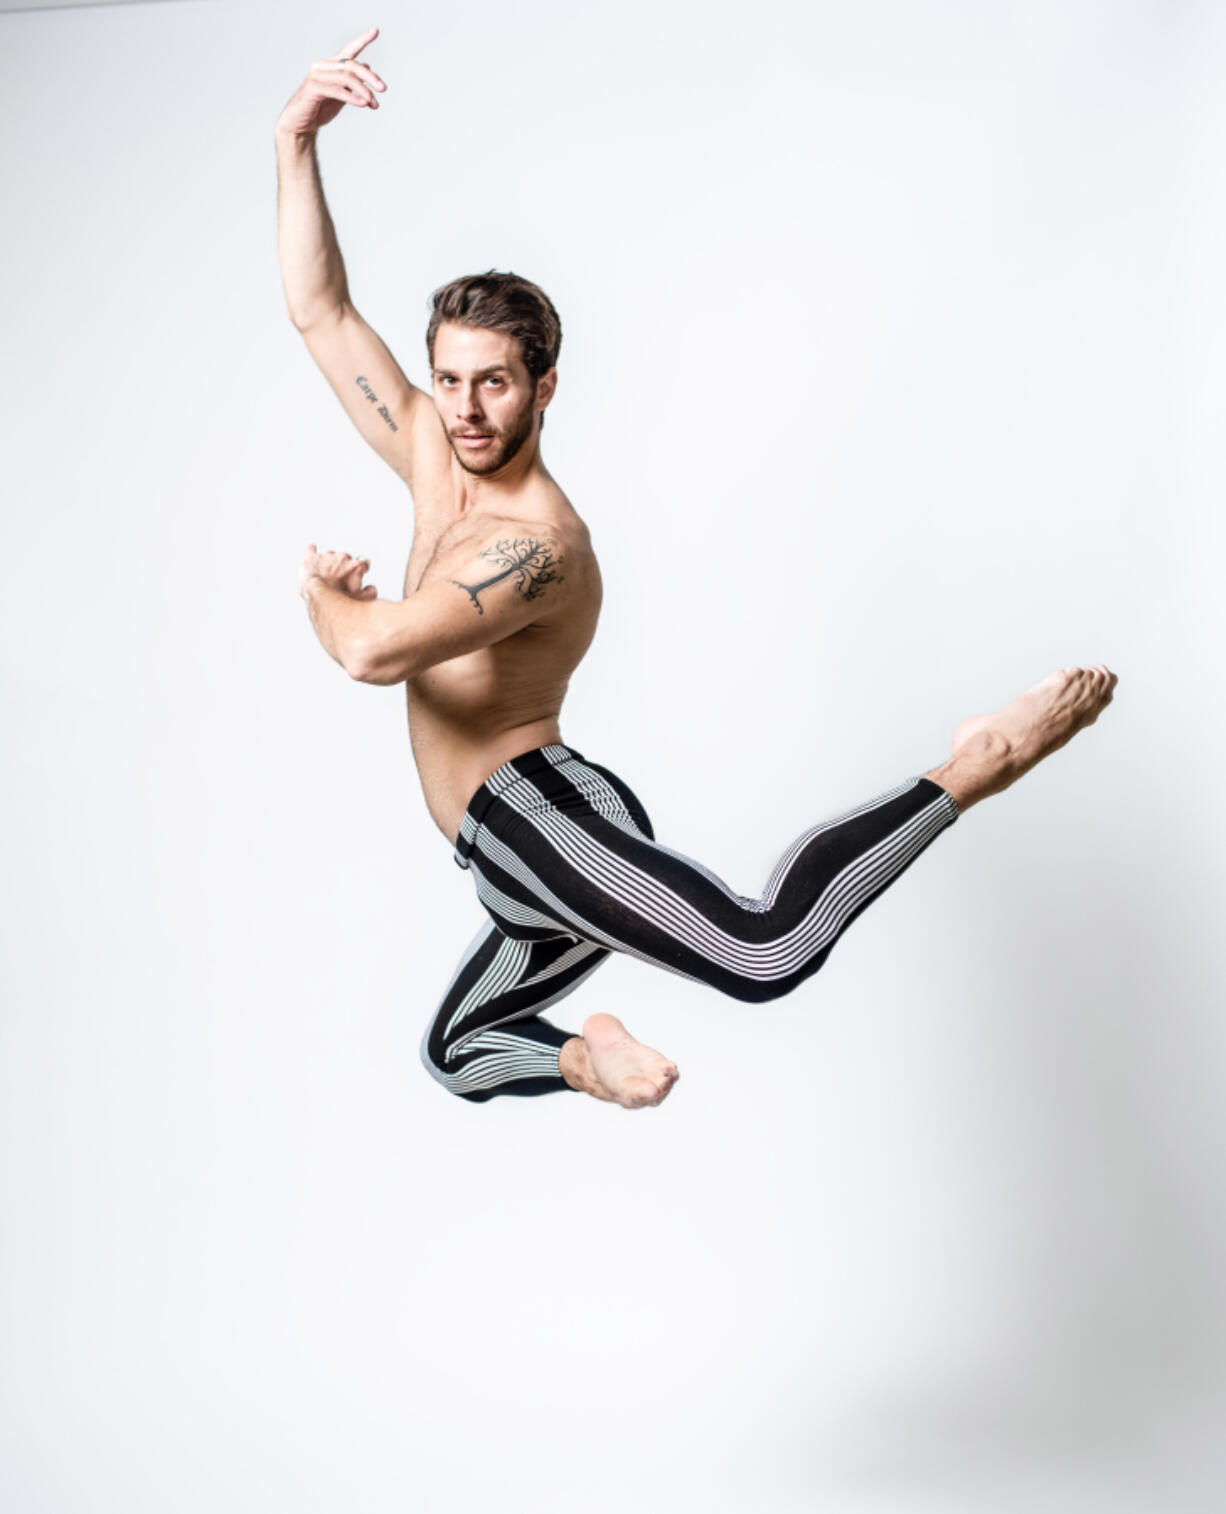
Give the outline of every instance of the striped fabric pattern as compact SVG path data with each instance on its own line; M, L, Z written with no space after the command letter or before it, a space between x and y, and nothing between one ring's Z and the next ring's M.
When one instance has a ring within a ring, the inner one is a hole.
M539 1016L571 992L616 950L748 1002L759 1003L782 997L817 972L844 931L958 816L953 797L928 778L912 777L875 798L801 833L776 863L759 898L739 895L707 867L655 841L650 820L637 796L617 775L567 746L551 743L515 757L493 772L470 801L457 835L455 862L470 871L487 920L464 954L422 1043L423 1063L450 1092L477 1102L501 1094L534 1095L568 1088L558 1068L558 1053L570 1035Z

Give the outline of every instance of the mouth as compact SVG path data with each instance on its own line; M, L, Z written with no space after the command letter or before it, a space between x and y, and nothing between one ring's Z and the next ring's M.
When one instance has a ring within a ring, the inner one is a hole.
M492 434L479 433L465 434L461 433L456 435L456 440L461 441L471 446L480 446L492 440Z

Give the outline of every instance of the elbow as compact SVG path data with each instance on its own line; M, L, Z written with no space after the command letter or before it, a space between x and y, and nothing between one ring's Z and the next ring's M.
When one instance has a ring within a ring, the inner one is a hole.
M354 655L347 658L344 663L344 667L351 679L358 682L377 685L393 681L386 678L377 664L368 658Z
M414 671L400 664L379 656L375 649L368 647L354 647L344 660L345 670L354 681L380 686L388 686L404 682Z
M378 660L376 650L367 639L359 640L355 639L343 648L343 654L340 659L345 672L355 681L366 683L378 683Z
M346 671L355 681L385 686L402 683L424 671L420 650L385 624L386 617L374 613L380 606L376 600L369 607L372 613L364 622L351 627L342 661Z

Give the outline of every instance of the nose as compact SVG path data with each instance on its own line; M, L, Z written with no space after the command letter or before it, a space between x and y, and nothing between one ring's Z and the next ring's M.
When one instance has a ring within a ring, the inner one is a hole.
M482 414L478 401L478 393L477 386L471 382L462 386L458 395L460 417L464 419L472 419L479 418Z

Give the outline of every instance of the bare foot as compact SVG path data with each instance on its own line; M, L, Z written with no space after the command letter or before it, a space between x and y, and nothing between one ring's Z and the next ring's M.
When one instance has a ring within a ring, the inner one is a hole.
M680 1076L676 1065L661 1054L633 1039L620 1020L611 1014L599 1013L591 1016L584 1022L583 1037L567 1041L560 1055L560 1064L564 1078L572 1086L605 1101L618 1103L627 1109L659 1105Z
M1112 698L1118 677L1103 664L1087 669L1074 667L1058 670L1023 693L997 712L970 718L955 730L951 760L926 775L952 794L961 812L981 799L1003 791L1044 758L1068 742L1080 730L1093 723Z

